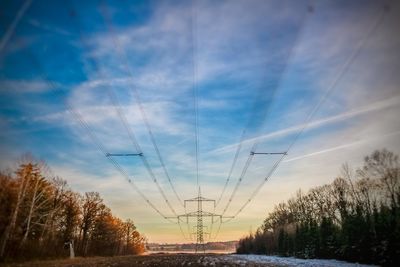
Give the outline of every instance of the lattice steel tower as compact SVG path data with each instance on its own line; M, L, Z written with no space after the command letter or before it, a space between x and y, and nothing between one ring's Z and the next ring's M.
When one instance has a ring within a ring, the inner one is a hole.
M186 210L187 202L197 202L197 210L194 212L190 212L177 216L178 222L184 217L186 217L186 223L189 224L189 217L196 218L196 225L194 226L195 230L194 234L196 235L196 244L195 249L196 253L200 251L205 252L204 235L209 233L204 232L204 220L203 222L204 217L211 217L212 223L214 223L216 217L222 220L222 216L214 213L203 211L203 202L213 202L214 207L215 209L215 200L205 198L201 196L201 190L199 186L198 192L198 196L192 199L184 200L184 206Z

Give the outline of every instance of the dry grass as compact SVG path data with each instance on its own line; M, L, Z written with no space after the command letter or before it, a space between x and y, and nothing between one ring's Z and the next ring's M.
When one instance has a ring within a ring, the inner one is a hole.
M205 266L225 266L229 267L238 266L248 266L246 267L261 266L258 264L241 261L235 261L223 255L215 254L151 254L153 255L131 256L103 257L80 258L59 260L39 261L33 261L24 263L12 264L6 264L2 266L13 266L26 267L30 266L35 267L50 267L54 266L61 267L98 267L121 267L140 266L144 267L157 266L188 266L192 267ZM265 266L273 267L277 265L262 265Z

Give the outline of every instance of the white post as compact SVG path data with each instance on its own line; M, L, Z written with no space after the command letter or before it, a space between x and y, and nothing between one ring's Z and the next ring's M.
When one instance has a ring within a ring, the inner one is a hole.
M75 257L74 250L74 242L72 239L69 243L70 253L70 259L73 259Z

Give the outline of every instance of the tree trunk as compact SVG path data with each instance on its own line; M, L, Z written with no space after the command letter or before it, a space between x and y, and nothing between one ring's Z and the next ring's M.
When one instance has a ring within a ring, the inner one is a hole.
M16 206L13 212L13 214L11 220L9 224L5 230L2 237L0 247L0 260L1 258L2 260L5 255L5 250L8 239L9 240L10 236L13 231L14 230L18 214L21 203L26 191L27 175L27 169L23 170L22 180L19 189Z
M20 246L21 248L26 241L30 230L30 228L31 222L35 205L36 201L36 197L38 189L39 181L40 181L40 177L38 177L38 175L33 176L35 177L36 181L32 198L30 205L27 221L27 224L24 235L21 241Z

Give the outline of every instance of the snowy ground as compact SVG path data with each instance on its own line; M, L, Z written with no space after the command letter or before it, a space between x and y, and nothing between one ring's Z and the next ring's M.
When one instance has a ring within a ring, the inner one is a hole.
M312 259L300 259L289 257L283 257L260 255L228 255L227 257L237 261L244 262L249 262L263 264L274 264L282 266L293 266L316 267L371 267L375 265L367 265L355 263L350 263L342 261L334 260Z

